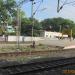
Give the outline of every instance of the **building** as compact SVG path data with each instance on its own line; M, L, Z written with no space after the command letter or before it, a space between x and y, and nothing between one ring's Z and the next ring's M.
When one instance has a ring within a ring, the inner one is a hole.
M14 33L15 32L15 28L12 28L14 27L9 25L6 27L6 31L9 33Z
M69 36L67 35L62 35L62 33L58 32L45 31L44 30L41 34L42 37L51 38L57 38L62 37L67 38Z

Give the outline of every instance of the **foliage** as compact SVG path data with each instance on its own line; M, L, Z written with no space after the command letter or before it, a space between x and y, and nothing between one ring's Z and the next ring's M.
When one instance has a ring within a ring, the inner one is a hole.
M0 28L0 35L4 34L3 33L3 31L1 27Z
M5 28L7 24L9 25L13 25L15 27L16 24L17 26L17 8L18 2L17 4L16 0L0 0L0 26L1 24L3 29L1 30L5 30L2 32L5 32L6 29ZM19 8L20 12L21 19L25 17L25 13L20 9ZM12 33L10 35L14 34L16 33ZM8 32L8 34L9 34L9 33Z
M16 3L15 0L0 0L0 21L5 21L11 17L9 16L13 16L15 12Z
M2 34L6 34L5 33L7 23L9 25L13 25L11 24L12 22L12 18L16 16L17 15L15 15L17 11L16 12L16 8L15 10L17 4L15 0L0 0L0 25L2 30Z
M9 35L16 35L16 33L14 32L10 33L6 33Z
M33 28L34 30L34 34L33 35L35 36L39 36L40 35L40 31L43 30L51 31L62 32L64 34L68 34L70 37L70 32L72 28L73 32L73 36L75 36L75 23L72 21L68 19L63 19L65 18L57 17L59 18L54 18L50 19L50 18L42 20L44 21L39 22L38 20L34 19L33 18L34 24ZM16 1L17 0L0 0L0 25L6 25L7 22L9 26L10 25L14 25L14 28L16 24L17 26L17 5L18 5ZM20 9L19 8L20 12L21 24L21 35L30 36L33 34L31 34L32 32L32 19L30 18L26 18L26 16L24 12L25 11L23 11ZM1 28L0 29L0 34L4 34L5 29L3 27ZM11 35L15 34L16 33L11 33ZM3 23L4 24L1 23L2 21Z
M22 19L21 28L21 34L27 36L31 36L32 30L32 22L31 18L24 18ZM41 35L40 34L40 30L42 29L42 27L38 21L39 20L34 19L34 27L33 25L34 30L34 34L32 35L37 36Z
M44 30L50 30L48 31L52 30L50 31L63 32L65 34L71 35L70 34L70 30L73 29L73 35L75 33L74 29L75 31L75 23L72 21L68 19L60 18L61 17L58 18L46 19L41 22L43 29ZM60 27L61 27L61 28L60 29Z

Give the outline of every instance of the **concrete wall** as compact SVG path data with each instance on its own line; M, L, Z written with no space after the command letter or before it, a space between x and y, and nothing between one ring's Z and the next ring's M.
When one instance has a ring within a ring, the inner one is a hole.
M8 36L8 41L17 41L17 37L13 36Z
M0 37L0 41L5 41L5 37L1 36Z
M31 41L34 40L35 41L44 40L44 38L42 37L35 37L31 38L33 37L28 37L20 36L19 39L21 41L25 41L23 42L27 41ZM10 42L19 40L17 38L19 37L15 36L8 36L8 41Z

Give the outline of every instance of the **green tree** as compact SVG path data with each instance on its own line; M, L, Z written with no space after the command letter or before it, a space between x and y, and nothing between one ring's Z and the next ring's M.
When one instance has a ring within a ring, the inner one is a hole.
M21 35L31 36L32 30L32 22L31 18L24 18L22 19L21 28ZM34 28L33 26L34 30L34 36L39 36L40 34L40 30L42 29L42 25L37 21L39 20L34 19Z
M49 30L59 32L61 31L62 32L65 34L71 35L70 34L70 30L73 29L73 33L75 33L74 31L75 25L75 23L72 21L68 19L65 19L60 17L58 18L46 19L41 22L42 26L44 30ZM60 29L61 29L61 30L60 31Z
M17 13L16 9L15 9L17 4L15 0L0 0L0 25L1 25L3 29L1 30L5 30L3 32L5 32L6 29L5 29L7 24L11 24L12 22L12 18L15 17L16 11Z
M0 0L0 21L6 21L9 17L14 15L16 5L16 1L14 0Z

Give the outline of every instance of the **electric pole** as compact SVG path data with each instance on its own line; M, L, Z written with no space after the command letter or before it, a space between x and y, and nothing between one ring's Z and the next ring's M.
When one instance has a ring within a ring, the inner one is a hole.
M20 10L18 5L17 8L17 47L19 50L20 44L20 25L21 27L20 22Z
M33 29L34 25L34 17L33 12L34 14L33 10L34 4L34 0L30 0L31 2L31 14L32 26L32 32L31 30L32 34L31 32L32 36L32 47L33 45L33 35L34 29L33 31L34 27Z
M58 12L59 12L59 8L60 0L58 0L57 11Z

